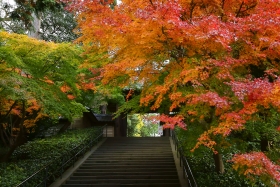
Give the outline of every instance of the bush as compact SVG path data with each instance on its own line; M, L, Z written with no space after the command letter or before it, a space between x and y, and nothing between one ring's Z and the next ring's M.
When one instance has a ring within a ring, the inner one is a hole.
M24 169L20 167L16 166L18 165L14 163L9 163L11 164L1 164L0 167L0 186L7 187L16 186L14 185L20 183L23 179L27 177L27 176Z
M213 159L213 153L205 148L204 152L203 152L198 155L194 154L196 155L188 156L187 158L190 165L191 165L192 171L197 182L199 187L210 187L214 186L225 187L247 187L251 186L251 185L248 180L244 177L239 175L236 171L232 169L231 164L232 163L226 162L226 161L230 159L232 154L228 154L223 157L224 162L225 160L225 173L223 174L219 174L215 171L215 167Z
M6 163L2 163L0 166L0 187L8 187L15 186L40 169L47 164L59 157L70 151L74 148L80 145L84 145L88 143L93 138L97 136L101 132L96 128L91 128L89 129L71 130L64 133L56 135L52 137L43 139L38 139L29 142L17 148L14 152L12 156L12 162ZM36 184L39 181L31 181ZM53 169L57 167L58 163Z
M192 132L193 128L189 131L179 130L181 129L176 129L177 134L180 141L180 145L184 148L185 152L184 152L187 159L191 168L192 172L199 187L212 187L216 186L223 187L265 187L265 185L259 181L256 181L253 185L249 180L243 176L239 175L232 167L231 162L226 161L231 160L233 155L238 151L234 147L223 154L224 165L225 169L225 173L219 175L215 170L215 166L213 158L213 152L207 148L202 146L193 153L189 151L194 147L197 137L193 135L197 133Z

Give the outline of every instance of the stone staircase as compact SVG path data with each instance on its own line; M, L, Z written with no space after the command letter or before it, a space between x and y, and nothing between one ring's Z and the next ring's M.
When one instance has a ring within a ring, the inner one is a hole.
M153 187L181 187L173 157L169 139L168 137L146 138L109 138L91 155L88 158L72 175L61 187L120 187L124 186Z

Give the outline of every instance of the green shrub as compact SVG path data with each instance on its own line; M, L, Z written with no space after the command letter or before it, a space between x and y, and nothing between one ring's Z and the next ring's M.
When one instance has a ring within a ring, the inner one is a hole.
M27 177L26 172L25 174L25 169L21 168L22 167L16 166L18 165L14 163L8 164L2 163L0 166L0 186L3 187L7 187L16 186L14 185L20 183L23 179Z
M223 187L265 187L265 185L259 181L253 184L246 178L238 174L232 167L232 163L227 160L231 160L233 155L238 151L236 147L232 147L232 148L223 153L223 157L225 170L225 173L219 175L215 170L215 166L213 156L213 152L209 149L202 146L193 153L189 151L194 147L197 137L195 137L195 134L200 134L192 132L198 129L192 129L189 131L185 131L178 129L176 129L177 134L180 141L180 145L183 146L185 152L184 153L187 158L189 164L191 168L192 172L199 187L216 187L214 186Z
M47 164L60 157L66 153L70 151L76 147L82 145L86 145L91 139L96 137L100 131L96 128L87 129L71 130L66 132L62 134L59 134L49 138L39 139L34 140L27 143L17 148L14 152L12 156L12 162L0 164L0 187L8 187L15 186L40 169ZM60 166L61 162L59 159L54 165L51 169L56 169ZM35 183L33 184L38 184L38 181L31 181ZM73 150L73 154L75 151L77 152L78 150Z

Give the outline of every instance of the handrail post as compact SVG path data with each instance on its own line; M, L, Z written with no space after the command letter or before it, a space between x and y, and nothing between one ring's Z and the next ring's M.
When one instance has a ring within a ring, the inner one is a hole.
M186 179L189 187L197 187L197 184L195 179L191 171L191 169L185 156L184 157L184 152L182 146L179 145L179 140L175 131L173 131L172 137L174 137L175 151L177 148L177 159L179 156L180 162L180 166L182 167L183 171L183 178Z
M182 154L180 150L179 149L180 161L180 165L182 168Z
M61 180L62 179L63 169L64 157L61 157L61 161L62 159L61 163L60 176Z
M47 187L47 183L48 173L48 166L46 166L45 169L45 176L44 183L44 187Z
M185 173L186 175L184 163L183 165L183 178L185 179L186 178Z

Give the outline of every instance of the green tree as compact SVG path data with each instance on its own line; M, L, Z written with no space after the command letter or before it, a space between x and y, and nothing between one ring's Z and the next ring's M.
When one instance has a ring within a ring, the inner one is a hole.
M52 0L43 0L23 1L15 0L14 3L9 3L0 1L0 10L1 14L0 23L0 27L5 30L11 32L23 34L28 34L33 37L42 39L47 41L60 42L70 42L77 38L77 35L73 31L76 26L77 25L73 14L65 10L64 4L58 1Z
M24 33L25 31L24 27L25 29L24 23L22 20L18 19L12 19L11 16L12 12L14 8L14 5L12 5L6 2L2 2L4 1L2 0L0 2L0 28L10 32L19 33Z
M154 119L153 116L155 116L155 114L130 114L132 115L128 115L128 133L127 133L129 137L137 136L144 137L151 137L155 136L158 132L158 125ZM158 116L157 113L156 116Z
M60 42L71 42L75 40L78 36L74 33L74 29L76 28L77 24L75 20L75 18L73 14L65 10L63 6L61 4L61 6L53 8L54 9L48 9L42 12L41 24L40 31L40 38L47 41Z
M4 135L10 129L17 129L18 133L16 137L13 141L9 141L10 150L3 160L7 160L15 148L26 141L26 129L31 126L36 124L36 121L46 116L57 120L61 116L70 120L77 115L81 115L85 109L82 104L77 103L74 99L79 96L79 90L76 85L77 69L82 60L80 56L81 50L77 47L70 44L57 44L40 41L28 37L24 35L12 34L5 32L0 32L0 70L1 74L0 81L0 132L2 142L8 139Z
M133 115L128 115L127 118L128 121L127 126L127 136L130 137L139 136L139 129L137 129L137 125L141 122L140 121L137 115L135 114Z

